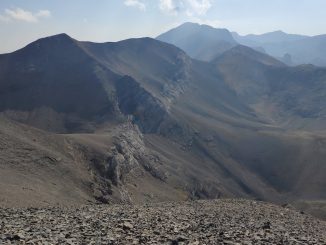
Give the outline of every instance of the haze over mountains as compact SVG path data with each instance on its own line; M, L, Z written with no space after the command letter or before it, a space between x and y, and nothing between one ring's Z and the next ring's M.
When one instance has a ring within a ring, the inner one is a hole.
M232 36L232 34L226 29L218 29L211 27L207 25L202 25L191 23L186 23L182 25L158 36L157 39L164 42L170 43L182 49L188 53L192 57L201 60L205 61L209 61L217 57L216 56L233 47L238 44L237 43Z
M258 51L261 47L269 52L264 43L287 42L307 42L313 38L292 36L281 38L246 36L242 40L254 40L253 48L238 44L240 37L223 30L187 23L155 39L147 38L131 39L113 43L101 43L81 42L62 34L38 40L13 53L0 55L0 132L1 136L0 185L1 203L7 205L103 202L147 202L167 200L182 200L202 198L237 197L254 198L278 202L302 202L312 204L326 201L326 133L326 69L312 65L288 66L275 58ZM289 52L293 62L297 59L295 53Z
M176 45L187 52L190 56L201 60L210 61L222 52L237 44L241 44L255 49L261 52L264 52L282 61L289 65L310 64L318 66L326 66L326 35L310 36L292 34L288 34L281 31L277 31L259 35L255 35L251 34L242 36L235 32L230 33L228 30L215 28L205 25L201 25L194 23L186 23L178 27L160 35L157 39ZM221 45L217 44L221 41ZM196 53L197 49L200 51Z

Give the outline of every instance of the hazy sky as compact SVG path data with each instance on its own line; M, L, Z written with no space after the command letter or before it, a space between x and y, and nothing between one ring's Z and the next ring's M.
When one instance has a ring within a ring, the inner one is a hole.
M77 39L101 42L121 40L126 38L147 36L154 37L163 32L182 23L187 21L203 23L218 27L223 27L241 34L270 32L276 30L282 30L286 32L312 35L321 34L326 34L326 0L0 0L0 53L12 51L22 47L28 43L42 37L64 32Z

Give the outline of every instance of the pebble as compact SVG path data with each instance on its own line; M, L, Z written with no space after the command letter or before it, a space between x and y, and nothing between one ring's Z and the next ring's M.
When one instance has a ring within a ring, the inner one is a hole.
M206 244L319 244L326 244L326 222L314 218L291 209L267 203L247 200L225 199L218 200L206 200L177 203L155 203L143 205L98 205L75 207L21 208L0 208L0 244L105 244L109 245L120 244L189 244L193 245Z

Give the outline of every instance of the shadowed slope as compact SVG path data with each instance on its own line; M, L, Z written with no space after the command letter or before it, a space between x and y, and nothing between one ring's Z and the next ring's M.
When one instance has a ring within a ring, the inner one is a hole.
M109 90L110 83L119 77L106 69L105 70L79 48L78 42L63 34L39 40L16 52L0 56L0 75L1 79L0 88L1 93L0 110L6 113L13 118L47 130L59 132L76 131L80 130L85 131L93 130L93 126L86 121L99 121L114 114L115 109L113 103L106 90ZM49 121L44 117L44 113L49 115Z

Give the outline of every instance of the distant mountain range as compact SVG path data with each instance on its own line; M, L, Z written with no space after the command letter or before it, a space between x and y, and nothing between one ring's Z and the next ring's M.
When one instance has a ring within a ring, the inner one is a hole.
M316 201L326 200L325 188L326 184L326 69L310 65L291 67L266 54L237 43L228 31L188 23L159 37L164 42L149 38L131 39L113 43L80 42L64 34L40 39L13 53L0 55L0 166L0 198L0 202L15 205L36 203L40 204L106 202L147 202L204 198L241 197L280 202L303 202L312 204ZM172 42L175 36L174 44L180 46L183 50L165 42Z
M255 49L261 52L264 52L276 58L289 65L312 64L318 66L326 66L326 35L312 36L289 34L279 31L272 32L260 35L253 35L253 34L242 36L235 32L230 33L228 30L215 28L205 25L201 25L193 23L186 23L157 37L158 40L164 41L175 45L186 51L191 57L202 60L210 61L222 52L232 47L236 44L241 44Z

